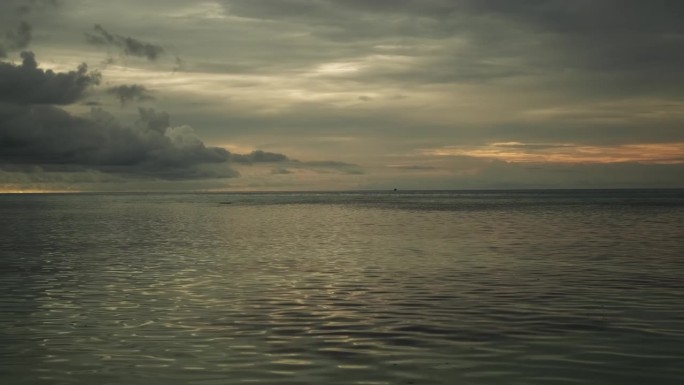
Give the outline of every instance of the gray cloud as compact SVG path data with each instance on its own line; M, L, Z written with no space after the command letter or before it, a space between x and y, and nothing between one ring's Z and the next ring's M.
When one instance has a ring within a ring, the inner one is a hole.
M65 73L56 73L51 70L40 69L32 52L21 52L22 62L21 66L5 62L0 62L0 102L22 104L69 104L83 97L88 88L100 83L100 74L96 72L88 72L87 65L83 64L76 70Z
M170 115L165 112L158 112L151 108L138 108L139 117L138 124L145 128L155 132L162 133L170 126Z
M0 58L7 57L8 53L12 51L24 49L28 47L32 39L33 26L25 19L35 12L49 7L53 8L59 5L58 0L3 0L0 4L0 27L5 29L0 31Z
M346 172L356 172L357 166L334 162L304 162L292 159L283 154L258 150L247 154L234 154L222 148L207 146L190 126L172 124L169 114L149 108L139 108L136 121L127 123L99 108L94 108L88 113L79 115L57 106L68 106L80 101L82 105L90 87L100 84L101 76L98 72L89 72L85 63L74 71L62 72L40 68L32 51L20 55L23 63L0 62L0 171L13 177L19 174L33 175L39 180L51 181L50 176L95 175L102 180L161 180L176 181L234 177L239 175L230 165L270 164L283 164L283 170L289 167ZM162 46L112 32L98 24L86 36L88 44L119 49L123 55L139 57L154 61L167 52ZM122 105L151 98L148 88L142 84L125 84L108 87L103 92L118 98ZM6 47L13 49L24 47L31 42L32 25L27 21L19 24L5 36ZM16 12L26 15L32 14L40 2L27 2L25 7ZM77 178L65 177L65 181L84 182ZM176 69L183 65L181 59L176 56ZM43 26L52 22L43 18L38 25ZM91 101L88 105L97 106L98 102Z
M131 101L142 101L154 99L154 98L150 93L148 89L144 86L139 84L134 84L130 85L122 85L111 87L107 89L107 93L116 96L119 100L122 106Z
M91 169L109 173L144 176L162 179L181 179L231 177L238 174L226 165L231 155L223 148L206 147L189 126L172 127L168 126L161 130L159 114L149 111L141 112L139 123L135 125L124 125L105 111L95 109L86 117L77 117L53 106L33 106L3 105L0 109L0 164L9 165L39 166L49 169L85 170ZM210 165L222 165L217 168Z
M6 56L6 50L13 50L22 49L26 48L29 44L31 40L32 36L32 26L25 21L21 21L18 25L15 30L11 30L5 33L4 40L4 46L3 50L4 54L0 54L0 56Z
M354 40L372 40L393 36L442 38L449 36L450 30L442 28L435 16L444 15L451 7L448 2L432 1L398 1L394 2L374 1L346 1L324 0L320 1L288 0L274 2L266 0L227 0L222 2L229 13L243 17L299 24L307 26L315 36L338 42Z
M0 105L0 169L30 172L37 165L41 171L53 172L82 171L92 170L111 174L167 180L226 178L239 176L238 172L229 167L231 163L239 164L280 163L289 167L326 172L339 172L357 175L363 171L359 166L342 162L324 161L307 162L290 159L286 155L256 150L248 154L233 154L222 148L206 146L190 126L171 126L168 113L140 108L138 121L132 125L124 125L110 114L100 109L94 109L86 116L78 117L56 107L44 106Z
M167 179L181 179L231 177L238 174L226 165L231 154L222 148L206 147L189 126L171 126L169 114L151 109L139 109L139 118L135 125L123 125L113 116L100 109L93 109L88 116L80 117L54 106L71 104L83 97L88 87L99 83L101 77L96 73L88 73L87 68L84 64L74 71L59 73L39 68L32 52L22 52L22 65L0 62L0 164L3 168L39 166L46 171L73 171L96 170L101 172ZM144 94L141 87L117 88L120 97L138 97Z
M344 79L375 83L407 84L484 83L524 77L527 83L548 87L571 87L570 91L581 90L583 96L599 97L632 92L681 93L673 79L684 80L684 74L679 70L684 64L684 28L680 21L684 6L676 0L649 2L630 0L575 1L569 2L550 0L505 1L449 0L416 1L412 0L388 1L336 0L305 1L224 0L227 11L235 15L296 26L328 44L327 52L349 54L350 49L356 50L356 55L387 54L412 60L412 65L379 68L345 75ZM375 48L383 45L393 48L380 52Z
M275 163L288 161L290 159L288 157L282 154L262 151L261 150L257 150L247 154L231 154L231 161L238 163L248 164L259 163Z
M296 159L292 159L283 154L257 150L247 154L231 154L230 159L232 162L249 165L264 163L268 164L271 163L282 164L284 167L279 167L272 170L272 174L277 175L284 175L294 173L289 169L304 169L322 173L327 173L334 172L354 175L363 174L364 172L362 167L358 165L349 163L334 161L301 161Z
M46 18L33 11L21 17L0 15L0 36L17 30L22 19L35 28L30 45L37 53L46 48L59 55L52 66L98 47L109 52L149 59L144 44L158 47L155 42L174 42L156 55L172 61L177 50L189 59L174 66L188 72L181 76L159 73L159 59L151 63L133 60L129 69L110 65L105 71L118 83L154 87L158 110L140 109L135 123L115 123L123 129L189 146L200 141L187 127L167 132L171 118L159 109L173 111L174 117L197 128L204 139L245 148L271 149L275 153L230 154L224 163L195 163L204 170L231 165L244 172L244 179L280 174L272 179L295 181L283 173L322 174L310 180L344 179L339 173L369 172L368 181L380 172L418 180L422 176L432 179L415 183L420 188L517 184L537 185L590 184L594 181L566 177L582 167L532 168L494 163L479 163L451 180L437 180L460 166L423 158L423 149L447 147L477 148L491 146L497 151L536 153L562 151L565 145L661 144L683 140L681 105L684 57L684 33L680 20L684 5L676 1L599 0L595 1L509 0L222 0L189 6L184 0L138 3L126 0L105 7L81 0L65 2L65 8L83 6L81 14L68 9ZM643 168L631 163L621 167L599 166L586 174L608 181L607 174ZM94 19L108 27L89 30L90 47L69 42L69 37L91 27ZM108 91L123 104L138 102L138 91L122 89ZM362 163L363 167L332 162L307 162L294 159L325 159L329 158ZM130 166L140 175L161 172L159 167ZM676 167L649 165L663 174L675 175ZM116 112L133 120L128 107ZM133 5L139 18L127 18ZM8 2L0 2L0 14Z
M293 160L289 167L294 168L300 168L312 170L325 173L332 171L352 175L357 175L364 174L364 171L362 167L358 165L350 163L335 161L303 161Z
M206 146L190 126L174 126L168 113L149 108L138 108L138 118L134 124L124 124L112 115L101 109L95 108L86 116L76 116L54 105L71 104L83 97L87 88L100 82L99 74L88 74L85 64L75 71L60 73L40 69L32 52L24 52L22 65L0 62L0 168L7 172L31 173L37 170L41 173L97 172L130 177L175 180L226 178L238 176L238 172L229 167L230 163L246 164L283 162L316 168L344 168L343 164L319 162L309 164L290 159L282 154L257 150L247 154L233 154L222 148ZM138 85L124 85L110 88L106 91L125 101L147 97L146 87Z
M52 8L57 7L61 5L61 0L4 0L3 3L6 3L6 7L12 7L20 15L27 15L35 11L42 10L48 8Z
M550 42L559 43L564 52L558 57L571 67L579 66L599 70L637 70L680 67L684 60L681 48L684 43L681 37L684 32L680 17L684 12L684 4L678 1L665 0L648 2L633 0L613 0L569 2L547 1L524 1L512 3L503 1L478 2L473 0L466 2L467 9L477 13L505 19L528 27L531 34L551 36Z
M93 32L86 33L86 39L88 43L100 46L110 46L118 48L126 55L131 56L141 57L151 61L158 59L166 51L162 46L146 42L130 37L117 34L113 34L104 29L101 25L97 24L93 28Z

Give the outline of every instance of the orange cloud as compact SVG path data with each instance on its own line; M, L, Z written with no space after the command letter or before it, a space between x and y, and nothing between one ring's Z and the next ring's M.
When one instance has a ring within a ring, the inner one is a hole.
M684 164L684 142L612 145L596 146L582 145L567 143L536 143L504 142L502 143L491 143L487 145L475 147L455 146L449 146L433 149L427 149L422 152L427 155L440 156L463 156L496 159L514 163L610 163L631 162L655 164Z

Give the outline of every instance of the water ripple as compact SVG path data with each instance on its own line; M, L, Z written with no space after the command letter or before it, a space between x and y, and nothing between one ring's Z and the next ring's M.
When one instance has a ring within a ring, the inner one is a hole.
M70 196L0 199L0 265L0 378L4 384L223 384L228 383L287 384L584 384L589 383L680 384L684 379L680 363L684 344L684 243L684 205L614 205L603 195L600 204L572 203L567 197L554 196L556 204L532 205L520 196L490 204L467 195L468 206L455 208L449 196L399 197L391 204L377 202L378 197L266 196L271 202L264 205L258 196L232 196L230 205L219 205L225 197L209 195L158 196L97 195L78 198Z

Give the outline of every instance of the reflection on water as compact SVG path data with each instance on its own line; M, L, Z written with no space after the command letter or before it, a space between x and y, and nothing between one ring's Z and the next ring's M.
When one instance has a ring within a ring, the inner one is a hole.
M357 194L249 194L0 196L0 381L9 384L222 384L231 383L320 384L681 384L684 380L681 362L684 345L684 199L679 191L612 192Z

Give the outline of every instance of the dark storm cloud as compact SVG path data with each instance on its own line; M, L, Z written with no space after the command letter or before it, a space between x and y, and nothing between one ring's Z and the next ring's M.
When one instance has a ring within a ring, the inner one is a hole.
M151 61L158 59L165 51L162 46L142 41L134 38L108 32L100 25L96 24L93 28L93 32L86 33L86 39L88 43L101 46L110 46L118 48L126 55L131 56L141 57Z
M190 126L174 126L168 113L150 108L138 108L138 120L133 124L125 124L103 110L94 107L87 116L76 116L56 106L74 103L85 95L87 88L99 82L101 75L88 73L85 64L74 71L59 73L39 68L32 52L22 52L22 65L0 62L0 168L6 172L42 173L59 172L95 172L139 178L173 180L205 179L234 177L240 174L228 166L230 162L247 164L260 163L296 162L281 154L259 151L248 154L233 154L222 148L206 146ZM138 100L148 97L146 88L140 85L122 85L107 90L123 101Z
M226 166L214 167L210 165L227 164L231 154L222 148L206 147L189 126L172 127L169 114L151 109L139 109L139 119L135 125L125 125L103 110L95 109L87 116L79 117L54 106L70 104L82 98L89 87L100 82L99 74L88 73L86 65L82 65L75 71L59 73L39 68L32 52L22 52L22 65L0 62L0 164L2 168L39 166L48 171L56 169L72 171L95 170L102 172L170 179L210 178L235 176L236 172ZM145 94L142 87L116 88L121 98L139 97Z
M20 104L70 104L80 99L91 86L99 84L101 76L98 72L88 72L87 66L83 64L73 71L62 73L56 73L51 70L40 69L32 52L25 51L21 53L22 65L16 65L5 62L0 62L0 102Z
M220 167L209 167L227 163L231 155L225 149L205 146L189 126L174 127L168 126L162 131L159 125L161 114L143 110L138 124L131 126L123 125L111 115L101 110L93 110L88 116L78 117L56 107L35 105L29 106L2 104L0 108L0 164L36 166L76 170L90 169L110 173L144 176L163 179L185 179L235 176L236 172L224 165Z
M261 151L254 151L248 154L233 154L222 148L206 146L189 126L171 126L168 114L150 109L139 109L139 118L135 125L124 125L113 116L101 109L93 109L89 115L82 117L74 116L59 108L42 105L31 106L0 104L0 169L7 171L20 171L29 173L37 167L42 172L81 172L92 170L103 173L132 177L171 180L226 178L239 176L238 172L229 167L231 163L243 164L272 163L284 164L290 167L324 172L361 173L361 167L350 164L330 161L306 162L290 159L283 154Z
M116 96L119 100L122 106L131 101L139 101L137 102L154 99L153 97L145 86L138 84L133 84L131 85L123 85L111 87L107 89L107 93Z

